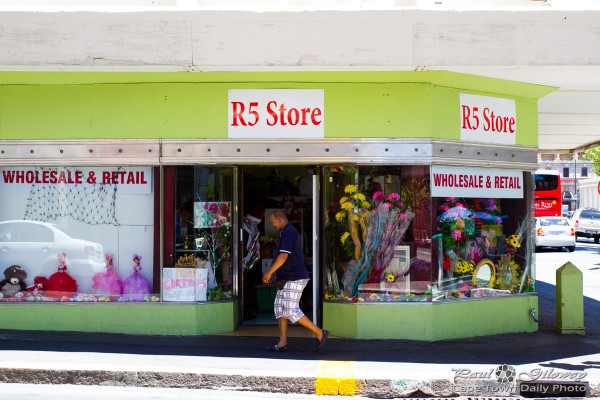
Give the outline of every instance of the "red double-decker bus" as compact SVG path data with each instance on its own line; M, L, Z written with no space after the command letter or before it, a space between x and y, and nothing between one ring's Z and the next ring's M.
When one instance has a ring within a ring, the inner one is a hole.
M549 170L537 170L535 173L535 216L562 216L562 193L559 173L557 171Z

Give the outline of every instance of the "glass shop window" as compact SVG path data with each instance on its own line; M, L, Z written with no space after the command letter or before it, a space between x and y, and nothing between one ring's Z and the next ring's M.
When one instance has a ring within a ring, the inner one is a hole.
M153 167L13 167L0 170L0 200L3 206L0 212L0 241L4 250L0 253L0 267L4 274L0 290L0 301L55 302L68 302L159 301L158 288L154 286L154 202Z
M233 190L233 167L181 166L176 168L175 177L176 192L175 199L175 262L172 268L163 268L163 301L211 301L231 299L233 283L232 252L232 212Z
M431 242L439 258L432 283L432 301L513 294L535 291L534 272L531 240L527 201L522 199L474 198L441 197L433 198L436 230ZM526 191L531 187L526 184Z
M324 286L325 299L331 301L380 302L431 301L432 261L431 203L429 181L429 166L365 166L347 165L325 167L324 196L325 200L324 231Z

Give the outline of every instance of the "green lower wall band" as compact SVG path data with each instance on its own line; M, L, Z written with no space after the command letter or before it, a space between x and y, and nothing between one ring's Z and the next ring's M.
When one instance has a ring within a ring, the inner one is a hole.
M364 304L327 302L323 304L324 328L330 331L333 335L361 339L401 339L434 341L515 332L530 332L537 331L538 325L529 314L530 310L538 307L538 295L523 295L464 301L432 303L372 304Z
M232 302L201 304L66 304L3 304L0 308L0 316L11 323L4 325L3 329L97 332L156 335L195 335L212 334L235 331L237 324L237 300Z
M537 323L529 316L530 309L539 307L537 295L499 297L482 300L435 303L365 304L325 302L323 306L323 327L336 336L360 339L401 339L433 341L514 332L532 332L537 330ZM200 304L3 304L0 308L0 317L11 323L3 329L98 332L156 335L203 335L236 331L238 316L238 301Z

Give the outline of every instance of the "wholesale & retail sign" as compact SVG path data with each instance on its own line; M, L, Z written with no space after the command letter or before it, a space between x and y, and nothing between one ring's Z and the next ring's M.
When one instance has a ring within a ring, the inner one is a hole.
M111 167L53 167L17 168L1 168L0 173L0 193L8 193L29 192L32 186L52 188L59 188L64 186L85 188L100 185L115 185L120 194L152 194L152 167L121 167L117 168Z
M431 166L431 197L459 197L482 198L523 198L523 172L518 170L508 170L485 168L452 167L440 166Z
M467 94L459 93L460 111L460 139L466 141L513 145L516 143L517 120L516 113L515 100L485 96Z
M228 138L324 138L325 113L324 106L324 89L230 89L228 95Z

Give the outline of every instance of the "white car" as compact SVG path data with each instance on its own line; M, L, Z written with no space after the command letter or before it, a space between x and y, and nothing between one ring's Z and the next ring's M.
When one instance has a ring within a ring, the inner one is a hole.
M570 224L568 219L563 217L537 217L535 223L535 241L536 251L543 247L553 247L561 249L562 247L566 247L571 252L575 250L575 233L574 229Z
M66 254L67 273L77 281L79 293L90 293L93 276L97 273L106 271L106 265L104 260L103 249L101 244L80 239L72 238L65 233L56 225L43 222L23 220L9 220L0 222L0 271L12 265L20 265L27 273L26 286L32 285L35 276L48 277L58 271L59 261L56 254L62 253Z

